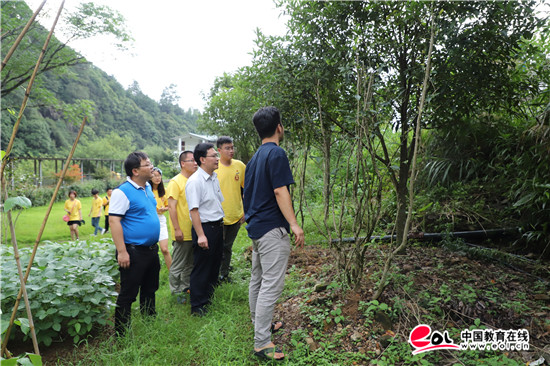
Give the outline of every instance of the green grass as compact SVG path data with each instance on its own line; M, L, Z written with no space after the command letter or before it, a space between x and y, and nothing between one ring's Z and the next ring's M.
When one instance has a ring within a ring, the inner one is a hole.
M44 219L47 206L40 206L22 210L14 210L12 216L15 221L15 229L18 245L25 246L30 246L34 245L39 231ZM54 204L51 211L45 228L40 241L48 240L58 242L71 241L70 231L67 223L61 219L65 214L63 201ZM83 240L93 238L94 228L91 224L90 210L92 202L92 197L79 198L82 205L82 217L85 221L85 224L79 226L79 237ZM11 245L11 237L7 221L3 216L2 225L2 242L7 243ZM102 209L102 215L100 219L100 226L103 227L105 222ZM111 237L109 233L102 235L98 235L99 238L104 237ZM168 221L167 212L165 215Z
M56 361L57 365L251 365L255 365L258 361L253 354L253 332L248 305L248 283L250 275L250 263L244 259L244 251L251 243L244 226L240 231L233 248L232 271L231 276L234 282L220 286L216 290L210 314L202 318L191 317L189 304L181 305L177 303L170 293L168 282L168 273L161 254L160 286L156 296L158 317L152 319L142 318L139 311L139 300L133 304L133 316L131 329L125 338L118 340L98 330L93 343L91 337L80 342L81 346L70 355ZM21 246L33 244L45 214L46 207L33 207L22 212L16 223L16 236ZM67 225L61 218L63 214L63 201L54 205L44 232L42 239L61 242L70 240L70 233ZM86 225L80 227L80 238L86 240L94 240L91 219L87 217L91 203L91 197L81 199ZM3 236L9 245L9 237ZM102 237L110 238L109 233Z
M125 338L119 340L99 334L102 339L99 343L85 344L79 349L74 351L72 356L63 360L58 360L58 365L88 365L92 364L109 365L255 365L258 361L252 353L253 347L253 332L248 305L248 283L251 264L244 259L244 250L251 244L246 235L246 229L242 228L234 245L234 252L232 262L234 269L231 274L234 283L220 285L216 290L210 313L202 318L190 316L190 304L179 305L170 293L168 282L168 272L163 263L160 275L160 287L157 293L157 318L144 318L140 316L138 300L133 305L132 312L133 316L131 329Z
M18 244L22 246L28 246L34 244L45 216L47 206L32 207L21 212L14 210L12 216L15 221L15 231ZM41 239L41 241L46 240L62 242L71 240L69 227L62 219L64 213L64 201L55 203L53 206ZM79 233L80 239L87 239L93 234L94 228L91 224L91 217L88 216L91 207L92 197L79 198L82 205L82 216L86 223L79 227ZM3 243L11 243L11 236L7 224L7 220L2 220L2 233ZM100 220L100 226L104 227L104 215ZM107 233L104 237L110 237Z

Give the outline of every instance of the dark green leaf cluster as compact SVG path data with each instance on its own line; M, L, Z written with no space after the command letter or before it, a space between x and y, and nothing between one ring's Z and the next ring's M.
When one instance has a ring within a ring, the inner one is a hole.
M63 244L48 242L39 247L31 271L26 287L39 343L50 345L53 340L67 334L77 342L90 332L94 325L105 325L116 296L114 279L118 274L118 267L114 257L114 248L109 241L89 243L85 242L65 243ZM2 271L1 283L2 329L3 333L10 317L20 286L13 250L2 247L0 252ZM30 337L28 321L26 315L24 301L20 302L18 313L18 325L25 338ZM23 265L27 263L30 256L30 248L20 249L21 261Z
M369 119L369 130L363 139L373 138L376 158L385 168L384 179L392 184L394 193L386 191L386 199L396 199L396 217L386 221L394 222L397 235L401 238L405 226L415 133L413 128L418 117L431 30L435 32L430 74L422 117L422 140L428 140L421 151L422 186L416 191L425 192L440 184L465 180L472 183L470 197L482 190L484 200L492 207L487 212L506 212L526 227L530 239L536 239L549 249L548 161L550 128L548 47L549 43L548 20L535 11L538 1L512 2L491 1L487 2L299 2L290 0L279 3L290 17L287 36L269 37L258 32L252 67L246 69L250 86L247 93L264 104L273 104L280 108L294 146L310 147L321 158L323 179L322 195L326 211L331 209L332 187L338 178L336 161L342 157L337 149L339 143L357 138L358 120ZM371 97L364 92L370 81Z

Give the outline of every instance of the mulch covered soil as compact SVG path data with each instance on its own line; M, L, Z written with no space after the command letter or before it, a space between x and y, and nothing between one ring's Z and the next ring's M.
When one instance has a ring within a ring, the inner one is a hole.
M285 319L285 332L274 335L275 344L291 345L292 330L307 329L309 336L306 341L312 351L320 347L314 336L314 329L320 328L311 321L311 305L335 310L338 303L346 319L338 324L333 321L325 322L322 328L324 339L332 340L336 347L330 352L359 352L374 357L381 354L391 341L408 342L410 331L421 322L427 322L433 330L458 329L469 329L477 318L489 329L528 329L530 336L530 351L507 354L523 363L536 360L543 356L550 364L550 275L543 279L544 283L527 273L485 260L477 260L448 251L444 247L408 247L405 254L394 257L395 280L387 287L378 301L394 308L399 305L402 311L394 315L378 312L374 314L374 321L365 317L364 304L370 301L375 290L375 284L383 265L382 253L385 247L368 250L363 284L358 291L345 291L330 288L319 291L314 290L305 297L303 293L281 300L276 309L276 319ZM288 267L294 266L304 280L304 285L322 289L337 276L332 265L337 262L333 252L324 248L309 246L302 251L293 251ZM548 264L545 269L537 271L537 278L541 278L541 272L548 275ZM434 309L434 302L439 308L438 313L429 313L428 309Z

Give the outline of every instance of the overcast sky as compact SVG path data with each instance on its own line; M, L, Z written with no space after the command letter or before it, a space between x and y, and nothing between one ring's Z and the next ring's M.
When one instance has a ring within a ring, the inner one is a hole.
M155 1L135 0L94 0L96 4L107 5L119 11L126 19L127 26L135 40L133 49L128 52L122 53L106 45L106 39L93 39L68 44L73 48L80 52L91 62L115 78L126 88L136 79L145 94L158 101L163 89L172 83L178 85L177 92L181 98L178 104L185 109L190 108L203 109L204 103L201 93L207 94L216 77L226 72L232 72L251 63L256 28L269 35L283 35L285 31L285 17L280 16L281 10L276 8L272 0L159 0ZM48 0L47 5L49 18L40 21L49 31L53 18L62 0ZM41 0L26 0L33 11L39 6ZM70 9L83 0L67 0L65 6Z

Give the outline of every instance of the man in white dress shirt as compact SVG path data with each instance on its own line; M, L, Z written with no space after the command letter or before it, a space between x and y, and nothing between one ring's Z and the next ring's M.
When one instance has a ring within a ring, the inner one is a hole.
M224 212L220 203L224 200L215 171L218 167L219 156L213 145L208 143L202 143L196 146L193 154L199 168L187 181L185 191L192 224L192 232L194 263L190 278L190 288L191 314L199 316L203 316L206 312L218 280L223 251L223 222Z

